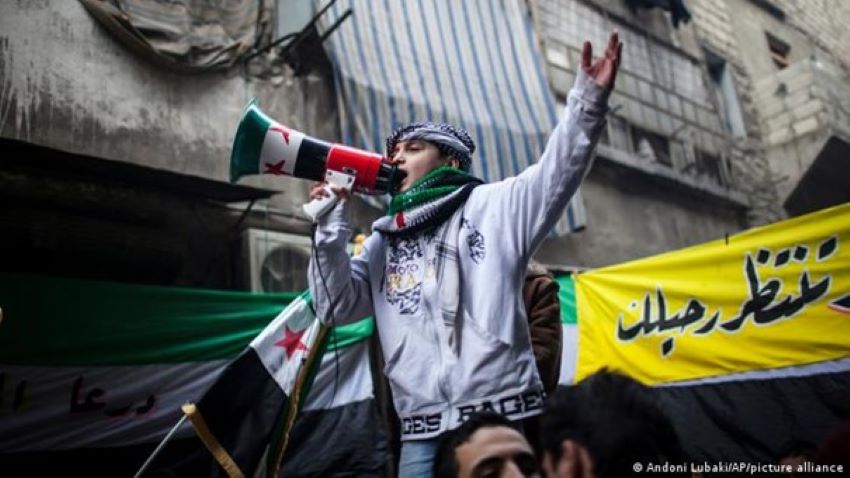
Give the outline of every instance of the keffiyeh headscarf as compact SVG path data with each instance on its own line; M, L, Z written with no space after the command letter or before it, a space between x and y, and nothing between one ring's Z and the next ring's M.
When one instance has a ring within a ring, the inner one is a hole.
M442 156L459 161L459 169L446 166L439 167L418 180L405 192L394 195L385 218L376 222L373 228L391 237L405 237L436 227L448 219L458 208L462 206L474 188L484 182L468 173L471 161L471 156L475 149L474 143L465 130L444 123L418 122L399 128L388 137L386 143L387 155L391 156L394 149L399 142L422 140L434 144Z
M460 167L463 171L469 171L471 164L471 159L475 149L475 145L468 133L461 128L457 128L445 123L417 122L400 128L394 131L386 140L386 154L390 158L397 143L414 140L423 140L434 144L442 155L452 159L458 160Z

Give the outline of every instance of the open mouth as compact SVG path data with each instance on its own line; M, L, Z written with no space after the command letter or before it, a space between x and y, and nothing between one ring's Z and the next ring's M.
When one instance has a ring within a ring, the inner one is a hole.
M396 173L397 178L396 182L395 193L402 192L408 186L407 181L408 177L408 173L400 168L397 168Z

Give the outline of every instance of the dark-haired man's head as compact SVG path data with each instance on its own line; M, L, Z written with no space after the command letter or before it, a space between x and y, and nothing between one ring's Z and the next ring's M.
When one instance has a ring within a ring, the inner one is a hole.
M479 478L526 477L539 476L536 459L528 442L509 420L493 412L482 412L472 416L457 429L450 432L442 439L436 454L434 466L434 477L439 478Z
M474 142L465 130L445 123L416 122L397 129L386 139L386 154L390 162L398 166L405 175L399 187L399 192L404 192L431 172L443 166L449 166L468 172L471 166L472 155L475 150Z
M576 385L558 388L547 402L542 421L541 439L544 452L543 463L547 476L594 476L600 478L627 476L632 474L634 463L681 464L685 459L676 434L669 420L662 412L649 388L625 376L603 371L589 377ZM593 474L589 473L587 468L592 468Z
M795 468L799 465L812 460L816 452L816 447L811 443L804 440L794 439L784 444L780 452L779 464L793 467Z

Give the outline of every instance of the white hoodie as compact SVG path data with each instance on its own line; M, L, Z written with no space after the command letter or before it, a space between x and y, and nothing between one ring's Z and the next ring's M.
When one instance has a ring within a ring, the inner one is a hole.
M351 236L345 200L319 220L316 236L316 251L309 268L309 283L318 317L338 325L374 314L386 363L385 370L402 425L402 440L428 439L460 425L472 412L489 409L516 420L541 412L544 395L535 365L521 291L527 262L559 218L588 170L595 144L605 123L608 95L581 71L569 95L565 112L551 135L540 160L515 177L475 187L464 205L434 231L403 240L392 240L377 232L371 233L358 257L349 258L345 250ZM434 238L446 233L451 223L456 224L460 290L447 291L459 297L456 316L450 324L441 313L441 292L447 292L446 283L434 269L441 253Z

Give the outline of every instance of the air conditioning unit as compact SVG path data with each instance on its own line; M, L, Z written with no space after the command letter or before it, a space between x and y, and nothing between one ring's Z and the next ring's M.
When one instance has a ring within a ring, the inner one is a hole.
M242 237L243 255L244 284L253 292L275 293L280 292L302 292L308 288L307 271L311 253L311 240L309 236L285 233L260 229L249 228L244 231Z

